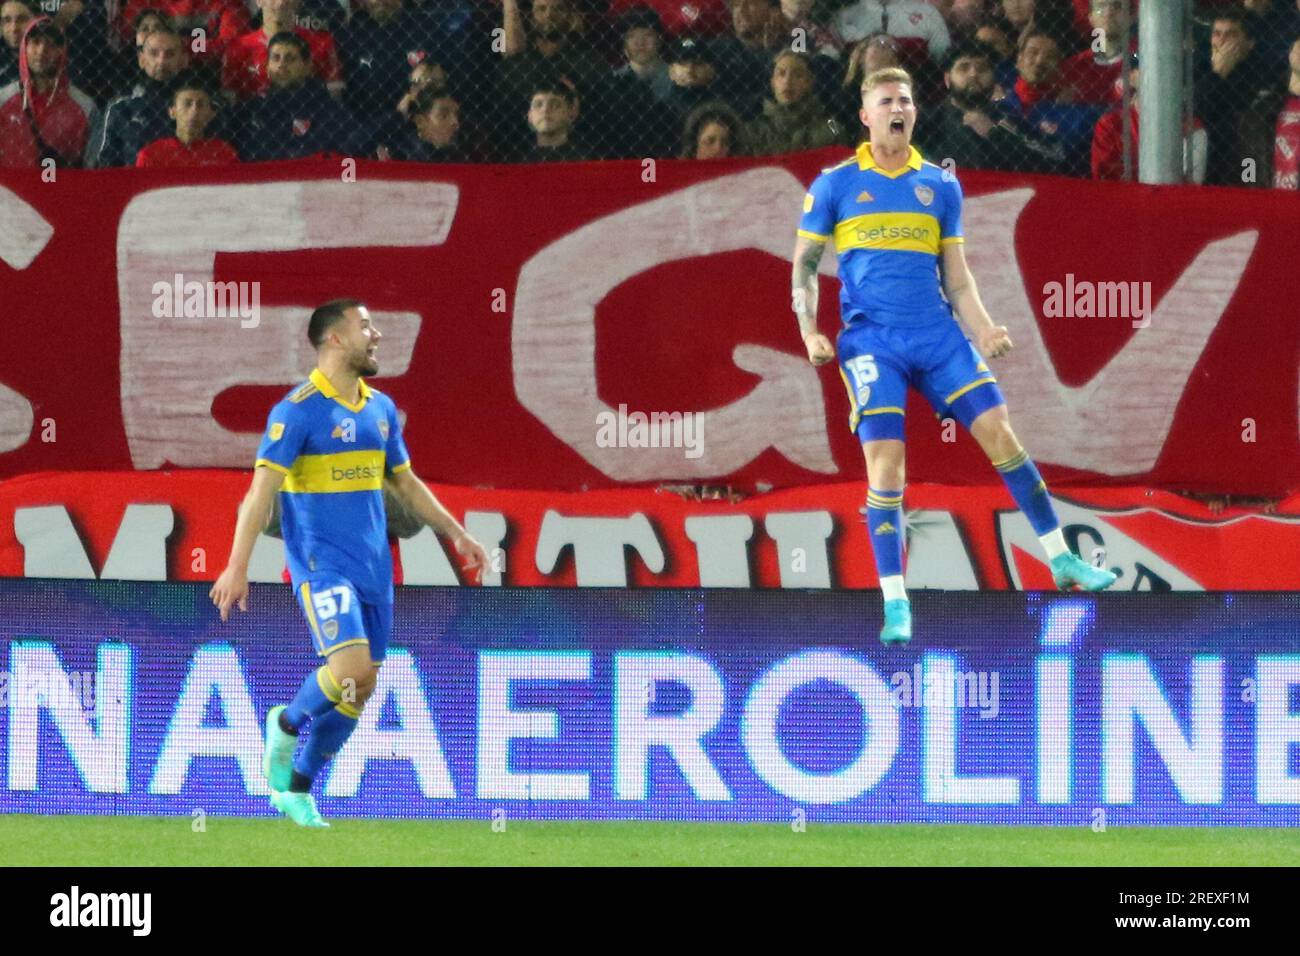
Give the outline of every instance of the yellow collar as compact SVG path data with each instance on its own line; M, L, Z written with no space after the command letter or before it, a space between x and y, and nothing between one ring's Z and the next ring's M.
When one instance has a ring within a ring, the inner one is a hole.
M309 379L325 397L333 399L353 411L359 411L371 395L371 390L363 379L358 378L358 387L360 395L360 400L355 406L344 400L326 376L320 369L316 368L311 372Z
M918 171L922 169L923 158L915 146L909 146L909 157L905 166L895 170L888 171L880 168L875 161L869 142L864 142L858 146L856 153L859 170L874 170L882 175L892 178L896 178L902 175L909 169Z

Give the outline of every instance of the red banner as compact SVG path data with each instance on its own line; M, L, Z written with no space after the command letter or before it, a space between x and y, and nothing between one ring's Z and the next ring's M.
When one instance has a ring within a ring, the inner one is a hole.
M57 182L10 170L0 176L0 306L22 344L0 358L0 476L47 470L248 467L270 406L313 366L304 325L310 307L334 296L366 299L385 334L378 383L408 416L406 435L418 472L451 485L573 489L710 479L757 489L859 479L863 469L837 373L807 364L789 308L789 256L804 187L839 151L722 163L622 162L534 167L291 164L196 171L59 171ZM1054 487L1127 484L1278 497L1300 487L1297 416L1300 328L1292 281L1300 253L1300 197L1274 192L1142 186L965 172L967 255L991 313L1010 328L1018 349L995 365L1018 432ZM910 406L909 480L950 484L986 483L993 475L971 440L946 433L922 404ZM833 332L838 312L833 256L825 257L821 325Z
M672 493L639 488L566 493L434 487L436 493L494 555L491 585L801 587L867 588L878 584L862 514L863 483L840 483L775 492L738 501L688 501ZM180 473L40 474L0 482L0 575L168 580L214 580L228 558L237 507L249 483L248 473L198 470ZM1269 515L1232 510L1214 516L1201 504L1169 493L1134 488L1074 489L1055 500L1068 542L1079 554L1120 573L1119 588L1141 590L1300 590L1300 495L1292 496ZM916 484L906 489L907 586L953 589L1050 589L1053 585L1036 537L1003 488ZM427 527L395 545L399 580L409 584L460 584L455 558ZM261 536L249 572L253 580L280 581L284 565L281 542Z

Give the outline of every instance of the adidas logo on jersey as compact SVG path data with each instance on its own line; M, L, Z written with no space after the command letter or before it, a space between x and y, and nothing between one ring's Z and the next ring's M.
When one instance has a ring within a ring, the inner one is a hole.
M860 203L871 202L873 201L873 197L867 190L863 190L856 198L856 202Z

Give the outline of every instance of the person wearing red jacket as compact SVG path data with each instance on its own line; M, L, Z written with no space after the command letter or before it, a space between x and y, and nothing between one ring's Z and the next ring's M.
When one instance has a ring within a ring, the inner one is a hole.
M39 168L49 159L57 166L80 166L95 114L94 102L83 92L70 84L67 74L67 43L64 34L46 17L38 17L28 24L19 49L19 79L0 89L0 167Z
M1092 178L1100 180L1124 180L1123 126L1124 122L1122 108L1116 108L1101 117L1096 123L1091 148L1091 162ZM1194 119L1185 130L1184 143L1184 171L1187 182L1201 184L1206 179L1207 135L1201 121ZM1130 108L1130 167L1133 180L1137 181L1139 148L1139 105L1138 88L1140 73L1137 54L1130 54L1128 58L1130 87L1133 91L1133 99Z
M136 162L136 167L171 168L188 168L239 163L239 158L233 147L222 140L202 136L216 115L212 93L200 79L193 77L178 82L174 88L169 114L175 123L176 135L154 141L140 150Z
M337 95L343 88L342 71L333 36L329 32L305 29L296 25L300 0L257 0L263 23L261 29L244 34L226 46L222 69L222 87L242 101L251 99L266 91L269 84L267 73L268 47L271 38L282 32L296 33L308 44L315 75L325 83L330 92Z
M1065 84L1074 90L1075 102L1092 105L1111 106L1119 103L1122 98L1121 73L1132 24L1137 22L1131 11L1125 12L1130 0L1091 0L1089 16L1094 38L1087 48L1066 58L1062 64L1061 71Z

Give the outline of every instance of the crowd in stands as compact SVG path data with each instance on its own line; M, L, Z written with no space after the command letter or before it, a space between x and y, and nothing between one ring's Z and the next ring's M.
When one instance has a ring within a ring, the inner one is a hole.
M0 0L0 166L192 166L325 156L351 156L423 162L550 161L656 156L702 159L779 153L861 141L859 88L864 75L883 66L904 66L914 77L919 116L914 139L925 156L957 166L1117 179L1136 174L1142 74L1136 21L1138 0L533 0L335 0ZM1185 128L1185 170L1191 182L1296 188L1300 161L1300 0L1199 0L1195 32L1194 111Z

